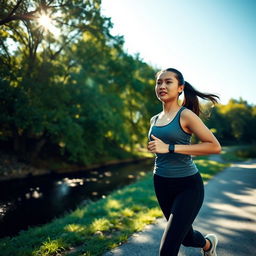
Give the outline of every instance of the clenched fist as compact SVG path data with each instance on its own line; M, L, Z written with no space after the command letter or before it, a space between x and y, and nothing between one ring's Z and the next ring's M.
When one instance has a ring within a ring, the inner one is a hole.
M169 144L165 144L163 141L156 137L152 134L151 136L153 139L153 141L150 141L148 144L148 148L149 152L154 153L168 153L169 151Z

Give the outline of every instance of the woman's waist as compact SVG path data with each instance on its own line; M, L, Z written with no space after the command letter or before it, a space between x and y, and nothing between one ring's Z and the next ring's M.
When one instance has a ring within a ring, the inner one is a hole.
M182 154L178 153L156 153L156 162L164 162L169 163L171 164L175 162L176 163L189 163L193 162L192 157L191 155Z
M175 172L183 176L186 173L193 173L197 171L199 171L198 170L190 155L174 154L165 154L167 155L162 154L158 154L158 155L155 160L155 164L154 169L157 172L171 174L176 176Z

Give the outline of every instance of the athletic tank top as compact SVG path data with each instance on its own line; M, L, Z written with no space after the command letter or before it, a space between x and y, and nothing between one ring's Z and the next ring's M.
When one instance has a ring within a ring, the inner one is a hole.
M191 155L188 155L176 153L156 153L154 168L153 173L163 177L169 177L173 178L190 176L198 172L198 170L192 159ZM190 144L191 140L191 135L183 130L180 123L180 116L181 112L186 108L182 106L175 116L173 120L167 124L162 126L156 126L155 124L159 115L159 114L155 117L149 130L148 135L149 140L152 141L151 134L162 140L165 144L182 144L186 145Z

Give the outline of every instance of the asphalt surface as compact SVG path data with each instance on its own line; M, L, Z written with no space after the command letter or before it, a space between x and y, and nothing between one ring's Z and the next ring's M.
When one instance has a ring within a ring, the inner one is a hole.
M256 255L256 164L256 159L254 160L235 164L218 174L205 185L205 198L204 203L193 225L194 229L198 230L203 234L214 233L218 236L219 242L217 249L218 256L241 256ZM166 223L165 218L159 218L155 224L148 225L144 231L133 234L126 243L115 249L104 254L104 256L157 256L160 242ZM200 249L181 246L179 256L197 256L201 255Z

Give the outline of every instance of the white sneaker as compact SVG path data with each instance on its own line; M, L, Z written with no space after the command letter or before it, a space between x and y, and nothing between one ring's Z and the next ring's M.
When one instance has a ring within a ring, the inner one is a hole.
M204 237L207 238L209 240L210 240L212 247L209 251L206 251L202 250L204 256L217 256L216 249L218 243L218 239L216 235L213 234L209 234Z

